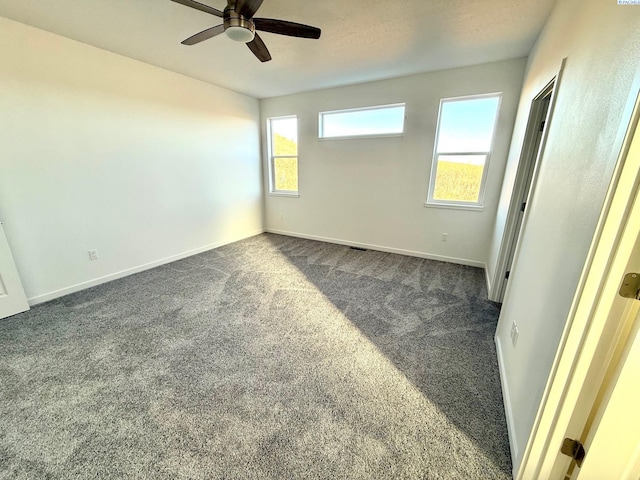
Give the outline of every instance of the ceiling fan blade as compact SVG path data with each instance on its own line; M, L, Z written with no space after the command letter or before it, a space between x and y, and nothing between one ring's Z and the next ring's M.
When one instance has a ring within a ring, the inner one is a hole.
M181 42L182 44L187 45L194 45L201 42L209 39L221 34L225 31L224 25L222 24L217 26L209 28L192 36Z
M173 2L181 4L201 11L207 13L223 18L224 16L223 12L219 10L204 4L198 2L193 0L172 0Z
M302 24L281 20L262 18L253 19L256 30L283 35L305 38L318 39L321 35L321 30L318 28Z
M248 47L261 62L266 62L271 60L272 58L266 46L258 34L256 34L254 40L246 44Z
M253 17L253 16L260 7L264 0L236 0L235 12L239 13L245 17L249 18Z

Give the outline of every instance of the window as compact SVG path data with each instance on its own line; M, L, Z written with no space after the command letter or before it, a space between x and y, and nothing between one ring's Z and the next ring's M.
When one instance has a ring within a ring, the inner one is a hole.
M298 195L298 158L297 135L297 117L293 116L288 117L281 117L271 118L267 119L268 136L270 187L270 192L275 194L290 195Z
M342 138L372 136L395 136L404 134L405 104L390 105L324 112L319 113L319 138Z
M441 100L434 156L432 167L427 205L439 205L478 208L482 207L485 183L501 95L488 95Z

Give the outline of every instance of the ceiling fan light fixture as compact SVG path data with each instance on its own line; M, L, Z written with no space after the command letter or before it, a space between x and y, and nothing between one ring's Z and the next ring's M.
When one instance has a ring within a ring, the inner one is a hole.
M184 40L182 44L191 46L225 33L227 37L234 41L245 43L254 55L262 62L269 62L272 58L269 51L256 30L282 35L304 38L316 39L320 38L321 30L311 26L283 20L264 18L253 18L255 14L265 0L227 0L227 6L223 12L194 0L172 0L172 1L215 16L223 18L223 24L208 28Z
M232 40L239 42L246 43L253 41L255 37L255 32L245 27L239 26L228 26L225 31L226 36Z

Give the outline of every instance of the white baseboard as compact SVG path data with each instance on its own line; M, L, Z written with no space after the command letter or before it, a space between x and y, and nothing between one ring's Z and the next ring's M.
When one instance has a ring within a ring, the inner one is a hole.
M370 244L326 237L311 235L268 228L265 231L269 233L277 234L325 242L368 249L373 250L410 256L446 262L481 268L485 268L485 263L472 260L436 255L428 253Z
M504 361L500 339L496 335L494 339L496 347L498 364L502 390L503 400L506 417L510 449L512 460L514 464L519 452L515 432L515 426L513 416L507 379L504 365Z
M223 241L201 247L184 252L141 265L73 285L57 290L26 299L31 307L32 306L49 301L73 293L105 283L166 264L220 247L229 244L264 233L262 229L237 238Z

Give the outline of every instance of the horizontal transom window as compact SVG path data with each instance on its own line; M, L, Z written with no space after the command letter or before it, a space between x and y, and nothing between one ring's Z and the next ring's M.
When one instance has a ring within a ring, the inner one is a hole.
M378 106L322 112L319 115L319 138L351 138L375 136L395 136L404 134L405 104L398 104Z

